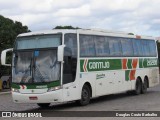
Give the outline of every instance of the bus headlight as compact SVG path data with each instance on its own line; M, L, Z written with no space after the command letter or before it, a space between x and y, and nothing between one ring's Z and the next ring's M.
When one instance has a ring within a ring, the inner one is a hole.
M61 89L63 87L59 86L54 87L48 88L48 91L46 92L49 92Z
M12 92L16 92L20 93L19 89L13 88L12 87Z

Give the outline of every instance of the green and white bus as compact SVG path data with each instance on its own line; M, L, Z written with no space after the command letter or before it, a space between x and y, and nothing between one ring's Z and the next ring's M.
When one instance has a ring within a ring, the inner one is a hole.
M1 58L2 65L12 66L12 84L11 82L13 102L18 103L37 103L39 106L44 107L48 106L52 103L58 102L77 101L81 105L87 105L90 101L90 99L100 96L130 91L135 94L145 93L149 87L155 86L159 84L159 78L158 57L156 41L153 37L137 36L119 32L111 32L103 30L81 29L62 30L55 30L35 32L26 33L18 35L13 48L2 51ZM6 64L6 53L9 51L13 51L12 64Z

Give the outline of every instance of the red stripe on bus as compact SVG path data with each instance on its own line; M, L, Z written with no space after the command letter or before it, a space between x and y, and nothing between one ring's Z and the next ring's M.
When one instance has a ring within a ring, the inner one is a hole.
M127 69L127 59L122 59L122 65L123 69Z
M135 74L136 70L131 70L130 73L130 80L135 80Z
M137 68L138 60L139 59L133 59L132 62L132 68L135 69Z

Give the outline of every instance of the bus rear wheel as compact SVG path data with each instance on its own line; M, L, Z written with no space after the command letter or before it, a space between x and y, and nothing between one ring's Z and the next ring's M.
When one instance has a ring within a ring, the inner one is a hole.
M50 103L37 103L38 106L42 108L46 108L49 107Z
M136 84L134 92L135 95L139 95L141 92L142 88L142 84L140 79L138 78L137 77Z
M147 79L145 77L144 82L142 85L142 88L141 93L143 94L147 92L147 87L148 83L147 85Z
M89 87L87 86L89 85L84 85L82 89L81 95L81 99L77 101L78 104L82 106L84 106L88 104L89 104L91 95L91 91Z

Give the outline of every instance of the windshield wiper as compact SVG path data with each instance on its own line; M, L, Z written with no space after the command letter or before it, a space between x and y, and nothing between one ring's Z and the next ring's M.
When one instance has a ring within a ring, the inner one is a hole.
M38 77L39 77L42 82L45 82L45 79L42 74L38 68L39 67L35 67L35 74L37 72Z
M31 58L29 67L30 71L30 75L32 75L32 58Z
M57 57L53 65L49 67L51 68L51 69L56 66L57 62L58 64Z

